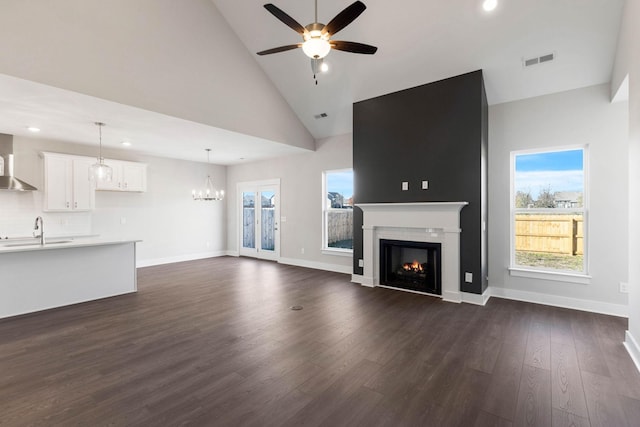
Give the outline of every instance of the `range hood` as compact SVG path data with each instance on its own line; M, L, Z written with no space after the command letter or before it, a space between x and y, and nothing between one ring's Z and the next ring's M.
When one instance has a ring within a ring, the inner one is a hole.
M37 188L15 177L14 176L14 170L13 139L13 135L0 134L0 190L19 191L30 191L37 190Z

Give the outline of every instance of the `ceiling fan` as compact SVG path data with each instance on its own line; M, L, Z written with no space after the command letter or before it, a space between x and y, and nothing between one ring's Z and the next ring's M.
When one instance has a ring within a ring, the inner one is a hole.
M311 59L311 64L315 79L323 64L323 58L333 49L347 52L365 54L373 54L377 51L377 47L361 43L346 41L331 40L331 37L355 20L367 7L360 1L356 1L339 13L326 25L318 22L317 13L317 0L315 0L315 21L305 27L272 3L263 5L272 15L301 35L303 39L303 43L292 44L278 47L258 52L257 55L266 55L301 48L306 55Z

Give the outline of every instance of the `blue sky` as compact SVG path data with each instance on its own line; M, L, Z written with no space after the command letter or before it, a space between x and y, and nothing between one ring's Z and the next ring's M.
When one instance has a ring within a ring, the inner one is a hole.
M337 192L341 194L346 198L352 197L353 193L353 171L345 171L341 172L333 172L327 173L327 192Z
M583 161L583 149L576 150L516 155L515 174L515 183L516 191L529 191L535 200L538 196L540 191L550 186L551 192L564 191L583 191L584 184Z

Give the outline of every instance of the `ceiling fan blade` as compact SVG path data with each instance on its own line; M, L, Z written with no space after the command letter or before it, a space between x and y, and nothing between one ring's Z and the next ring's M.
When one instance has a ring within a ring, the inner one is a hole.
M304 27L294 19L286 13L273 4L264 4L264 8L266 9L273 15L282 22L300 34L303 35L306 31Z
M348 25L358 17L367 7L361 1L357 1L352 4L346 8L336 16L323 28L322 33L328 33L332 36Z
M361 43L345 41L335 41L331 40L330 43L332 48L338 50L354 53L365 54L373 54L377 52L377 47Z
M277 53L286 51L302 47L302 43L298 44L297 44L282 46L266 50L258 52L256 53L259 55L265 55Z

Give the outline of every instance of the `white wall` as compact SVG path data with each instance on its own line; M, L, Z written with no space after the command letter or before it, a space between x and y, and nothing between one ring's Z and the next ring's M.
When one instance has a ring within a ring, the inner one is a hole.
M16 176L37 187L40 191L21 193L0 191L0 236L27 236L32 234L34 218L40 214L44 218L46 235L98 234L106 238L130 238L143 240L138 245L137 255L138 265L143 265L214 256L226 253L226 202L196 202L191 199L191 189L204 187L207 174L211 175L215 185L225 189L226 167L193 162L141 155L125 150L103 150L103 155L108 158L143 162L148 164L147 177L147 193L96 192L96 207L92 212L64 213L43 213L43 162L38 153L42 151L48 151L89 156L96 155L96 147L49 140L14 137L15 169Z
M233 31L211 0L191 0L187 2L171 0L64 0L60 1L40 0L21 1L9 0L1 2L0 26L0 73L61 88L184 119L312 150L314 139L258 64L253 53L249 52Z
M627 178L627 128L628 114L626 102L610 104L610 86L606 84L592 87L491 106L489 113L489 279L492 295L496 295L623 315L627 315L627 295L619 292L619 282L627 282L628 183ZM589 144L589 227L588 231L589 273L593 278L589 285L515 277L509 276L510 248L510 152L516 150L564 146L562 145Z
M637 53L640 48L640 29L637 24L640 19L640 0L626 0L619 36L611 90L615 94L621 81L627 76L629 77L629 191L629 251L628 255L629 263L629 325L625 345L640 371L640 262L640 225L637 220L637 214L640 210L640 158L640 57Z
M348 273L352 273L352 257L345 257L322 254L322 172L326 170L352 168L352 135L348 134L320 140L316 142L316 151L269 160L227 167L227 178L228 190L227 203L228 235L227 244L230 251L238 251L238 205L236 189L238 183L278 178L281 180L281 194L280 215L286 217L286 222L281 223L281 262ZM305 254L300 253L303 247Z

